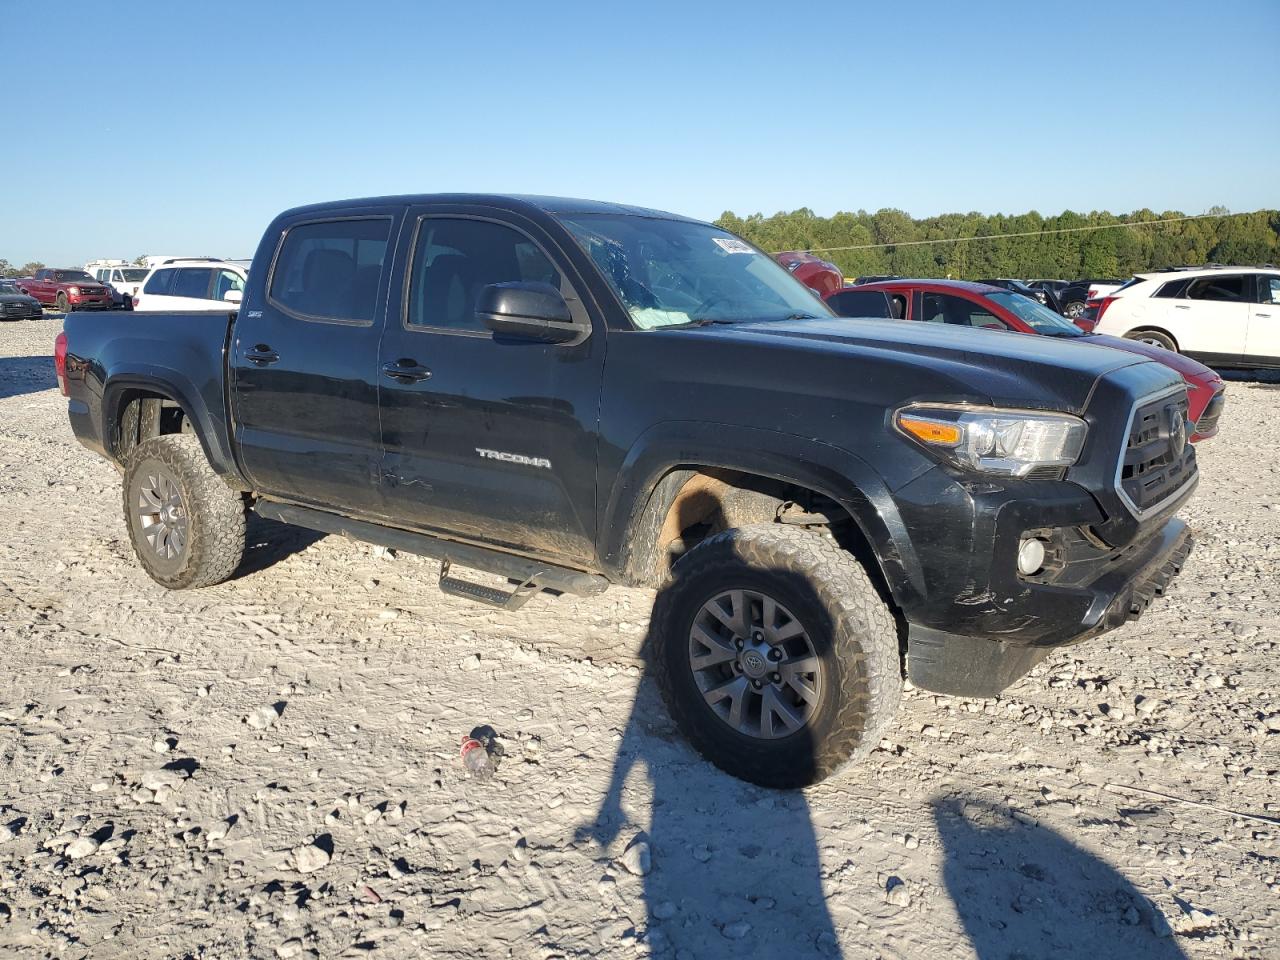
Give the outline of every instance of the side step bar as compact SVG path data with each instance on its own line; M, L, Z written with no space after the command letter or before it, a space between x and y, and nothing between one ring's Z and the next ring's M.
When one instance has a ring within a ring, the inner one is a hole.
M531 596L545 589L589 597L602 594L609 584L604 577L489 549L344 517L321 510L260 499L253 509L263 517L326 533L336 534L442 561L440 588L448 593L507 610L519 609ZM519 584L511 592L449 576L454 564L504 577Z

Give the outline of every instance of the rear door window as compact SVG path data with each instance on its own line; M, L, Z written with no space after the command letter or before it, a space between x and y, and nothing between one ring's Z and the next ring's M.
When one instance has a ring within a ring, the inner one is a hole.
M1245 293L1245 275L1214 275L1195 279L1191 282L1187 289L1186 295L1189 299L1225 302L1247 302L1248 298Z
M269 296L275 305L302 319L372 323L387 257L387 246L392 220L388 217L369 217L306 223L289 228L281 241L270 281Z
M1007 325L987 309L978 304L960 297L944 294L925 292L922 297L922 313L919 319L929 322L984 328L1007 330Z
M839 316L846 317L890 318L889 302L885 294L879 291L847 290L834 294L826 300Z
M207 268L181 268L176 271L170 296L200 299L208 299L210 286L214 270Z

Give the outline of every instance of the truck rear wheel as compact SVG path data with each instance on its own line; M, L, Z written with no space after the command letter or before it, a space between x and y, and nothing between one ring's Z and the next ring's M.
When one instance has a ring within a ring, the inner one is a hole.
M128 460L124 480L124 512L130 538L141 566L155 581L172 590L210 586L227 580L239 564L245 549L246 507L242 496L225 484L209 466L197 437L190 434L172 434L149 439L135 447Z
M669 711L692 744L713 763L737 777L766 787L795 788L817 782L874 747L897 710L902 686L895 620L859 563L830 538L798 528L769 523L732 529L701 542L674 566L672 579L659 594L652 617L653 662L656 679Z

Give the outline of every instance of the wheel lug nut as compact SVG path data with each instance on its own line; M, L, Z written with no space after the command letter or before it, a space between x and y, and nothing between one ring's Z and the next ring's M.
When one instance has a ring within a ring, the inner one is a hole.
M771 675L770 679L772 683L777 684L781 682L781 678L780 674L776 672Z
M780 660L782 656L782 652L778 648L773 648L768 652L768 656L770 660L776 661Z
M763 631L758 631L753 632L752 638L756 643L763 641L764 637Z
M752 680L752 686L756 689L760 689L762 686L762 681L758 680Z
M742 638L735 638L735 646L738 650L742 650L746 644Z

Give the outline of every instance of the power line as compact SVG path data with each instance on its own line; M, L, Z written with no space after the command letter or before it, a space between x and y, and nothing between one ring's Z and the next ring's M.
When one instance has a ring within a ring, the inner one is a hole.
M774 252L824 253L857 250L966 242L1009 238L1032 237L1120 228L1148 226L1189 221L1210 218L1224 218L1251 215L1252 212L1222 214L1205 214L1146 221L1098 225L980 236L868 244Z

